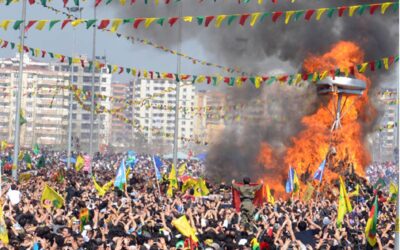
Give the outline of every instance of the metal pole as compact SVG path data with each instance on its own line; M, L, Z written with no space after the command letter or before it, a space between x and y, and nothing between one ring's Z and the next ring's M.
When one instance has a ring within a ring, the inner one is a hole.
M94 85L95 79L95 63L96 57L96 31L97 27L94 27L93 30L92 52L92 73L91 94L91 103L90 124L90 128L89 155L91 160L90 163L89 173L92 175L92 171L93 153L93 138L94 108L94 101L95 89ZM94 19L96 19L96 8L94 5Z
M22 0L22 19L23 21L20 27L20 54L19 69L18 84L16 102L15 122L14 145L13 165L12 172L12 176L16 181L18 177L17 167L18 163L20 136L20 120L21 98L22 88L23 74L23 70L24 48L25 29L26 7L26 0Z
M176 93L175 114L175 125L174 129L173 160L173 164L176 169L177 165L178 144L179 122L179 112L180 90L180 80L176 82ZM180 75L181 67L181 58L179 55L181 51L181 46L182 28L182 24L183 23L179 22L178 30L177 59L177 72L178 76ZM179 15L177 16L181 17L182 15L183 2L181 2L179 8Z
M72 91L73 81L73 64L71 64L70 69L70 73L69 100L69 104L68 123L68 138L67 157L67 169L70 169L71 165L71 157L72 137L72 122L73 102L73 95ZM74 54L75 46L75 29L74 27L73 34L73 45L72 43L73 48L72 50ZM68 8L68 12L70 13L72 9Z
M400 116L400 77L398 74L397 79L397 99L396 97L397 103L397 115L396 119L397 127L397 147L398 153L397 157L398 163L397 169L398 171L397 182L397 188L399 191L400 183L400 126L399 122ZM400 233L399 235L400 227L400 208L399 197L397 194L396 212L397 212L396 216L395 225L395 248L396 250L400 250ZM400 64L397 64L399 71L400 69ZM400 49L400 41L398 45ZM398 13L400 13L400 10L398 10ZM399 21L399 26L400 24L400 19Z

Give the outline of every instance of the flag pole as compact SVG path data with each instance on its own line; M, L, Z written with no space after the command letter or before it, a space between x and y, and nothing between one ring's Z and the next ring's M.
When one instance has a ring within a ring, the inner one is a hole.
M397 195L396 209L395 230L395 248L396 250L400 250L400 236L399 232L400 228L400 209L399 196ZM399 191L400 183L400 124L397 124L397 165L398 175L397 184L397 188ZM397 123L399 123L400 115L400 78L398 74L397 77L397 118ZM398 69L400 70L400 64L398 64ZM398 45L400 49L400 41ZM400 9L399 8L398 13L400 13ZM400 25L400 21L399 19L399 23ZM397 73L399 74L400 71Z
M92 73L91 94L91 99L90 120L90 130L89 149L89 153L91 160L89 166L89 175L92 176L92 169L93 155L94 157L93 150L93 137L94 117L94 104L95 98L94 100L95 90L95 85L94 87L96 69L95 65L96 57L96 31L97 27L93 27L92 49ZM97 8L98 7L94 6L94 19L96 19L96 12ZM97 136L98 138L99 129L99 125L98 123L97 130Z
M154 168L155 172L154 170L155 175L156 179L155 177L157 185L160 197L162 197L161 191L160 188L158 179L156 170L157 168L154 157L153 155L153 162Z
M22 89L23 75L23 71L24 49L25 30L26 8L26 0L22 0L22 22L20 28L20 53L19 64L18 85L16 101L15 123L14 144L13 166L12 169L12 176L16 181L18 177L18 171L17 171L20 142L20 119L21 99Z
M179 76L177 80L176 78L176 90L175 111L175 119L174 134L173 155L173 162L174 166L177 166L178 143L179 123L179 118L180 86L180 78ZM180 21L178 24L178 28L177 59L177 75L180 76L181 68L181 56L179 56L179 55L181 51L182 25ZM183 16L182 15L183 3L183 0L180 4L179 9L179 17Z

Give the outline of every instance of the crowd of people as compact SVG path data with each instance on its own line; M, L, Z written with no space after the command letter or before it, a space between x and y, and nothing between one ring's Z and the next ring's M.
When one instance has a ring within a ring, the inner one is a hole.
M29 173L29 177L14 181L5 170L7 178L3 178L1 200L6 228L0 228L0 236L5 229L9 240L8 244L0 243L0 250L11 249L111 249L115 250L128 249L215 249L394 249L395 203L390 202L385 193L373 188L372 182L357 176L346 176L346 186L351 190L359 186L359 194L351 198L353 208L352 212L346 214L341 226L337 226L338 200L337 196L322 193L308 201L296 198L281 197L271 188L275 198L274 202L265 202L252 213L252 219L248 226L243 225L242 220L243 215L232 206L232 185L225 183L213 183L212 179L207 179L208 195L198 196L192 187L182 192L183 178L179 179L179 186L173 190L173 195L168 197L170 163L165 161L161 173L164 177L158 181L156 177L153 158L148 155L138 155L135 165L128 175L125 188L121 190L112 187L102 196L95 187L93 179L101 186L113 180L121 161L127 158L127 154L118 154L96 155L93 164L93 178L83 170L65 169L64 153L43 151L36 155L32 152L32 168L20 172L20 176ZM368 243L365 228L375 195L379 195L379 214L376 237L377 243L373 247ZM42 193L46 185L51 187L64 198L63 206L43 206L41 201ZM203 176L203 165L199 162L186 160L185 176L197 177ZM187 232L178 227L176 221L184 216L190 226L187 230L195 229L196 240L187 237ZM87 209L89 218L83 225L80 215L82 209ZM45 166L40 168L35 166L42 154L46 155ZM8 152L2 152L3 162L8 160Z
M399 175L399 171L398 164L394 162L390 161L386 161L388 162L383 162L381 163L377 162L373 162L366 170L366 176L369 182L371 183L375 183L379 181L380 180L385 182L386 183L397 183L397 182Z

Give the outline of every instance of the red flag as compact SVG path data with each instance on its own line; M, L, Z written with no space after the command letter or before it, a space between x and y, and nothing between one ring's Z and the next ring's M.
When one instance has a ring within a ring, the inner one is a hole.
M240 18L239 24L243 26L250 15L251 14L249 14L245 13L247 14L242 14Z
M104 20L101 20L100 25L99 23L98 29L104 29L109 25L110 21L111 20L106 19L102 19Z
M305 15L305 18L308 22L310 20L315 11L314 9L311 9L307 10L307 11Z
M347 8L347 6L341 6L343 7L339 7L338 14L339 17L342 17L344 13L344 12Z
M30 20L25 28L25 32L26 32L38 21L34 20L31 20L31 22Z
M35 0L29 0L29 4L32 5L35 3Z
M83 59L80 59L81 65L84 69L85 66L84 61Z
M46 54L46 51L42 50L42 58L44 58Z
M144 18L136 18L133 25L134 28L137 29L141 22L145 20Z
M282 12L274 12L272 17L272 21L275 22L276 22L279 17L284 13Z
M256 206L262 206L264 200L266 200L266 198L264 193L264 189L262 186L255 194L255 196L253 200L253 204ZM240 192L234 188L232 188L232 194L233 204L237 212L240 212L240 207L241 203L240 198ZM250 186L256 186L260 184L252 183L251 182ZM236 183L236 185L240 186L244 185L241 183Z
M68 3L68 0L63 0L64 5L64 9ZM96 4L96 6L97 6L97 5Z
M8 44L8 41L4 41L4 42L1 48L6 48Z
M173 17L169 18L168 23L170 24L171 28L176 22L179 18L180 17Z
M61 29L63 29L68 23L72 21L71 19L66 19L68 20L64 20L62 23Z
M370 68L370 70L373 71L375 70L375 61L371 61L369 62Z
M380 6L382 5L380 4L371 4L370 7L370 15L373 15L376 9Z
M95 7L96 7L103 1L101 0L96 0L95 3Z
M210 22L214 19L214 16L207 16L205 20L205 27L208 27Z

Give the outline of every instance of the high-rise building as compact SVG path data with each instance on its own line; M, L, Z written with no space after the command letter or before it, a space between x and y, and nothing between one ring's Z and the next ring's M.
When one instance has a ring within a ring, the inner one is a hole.
M378 125L380 129L375 133L374 138L374 161L393 161L395 157L395 150L397 146L396 133L397 129L394 124L396 124L397 108L396 100L397 96L397 90L394 88L381 88L379 97L380 95L379 101L381 102L383 110L382 109L383 114L380 118L379 125Z
M90 110L91 104L91 97L92 71L88 64L84 67L76 64L72 66L72 84L83 91L86 98L82 97L80 98L83 103L83 108L75 99L73 103L72 126L73 148L78 150L89 151L90 131L90 118L91 114ZM93 126L93 148L94 152L100 150L104 145L108 145L110 136L111 122L111 114L107 112L95 112L100 109L111 110L111 102L109 98L100 98L95 95L95 110ZM112 95L111 86L111 74L108 73L106 68L102 68L101 70L95 68L94 87L95 93L108 97ZM70 76L71 67L66 63L62 64L57 64L53 69L57 72L63 72ZM97 58L97 60L105 60L105 58Z
M133 106L128 104L133 100L133 81L131 81L127 83L112 83L112 95L114 99L111 106L112 110L116 111L121 114L125 117L131 120L133 117ZM133 135L133 128L131 124L128 124L119 118L120 117L113 116L111 122L110 140L110 144L116 149L127 149L132 148L134 144Z
M89 67L83 68L79 65L73 65L73 76L71 80L71 67L66 63L48 63L35 60L24 54L24 68L22 84L21 110L26 121L21 127L20 142L22 147L30 147L35 144L52 146L54 148L66 149L67 140L69 103L69 89L70 81L86 93L90 93L92 79ZM4 139L10 142L14 141L16 101L16 91L18 84L19 62L19 56L12 58L0 59L0 106L2 110L0 114L0 139ZM87 151L89 150L90 116L90 98L84 98L83 102L87 109L82 108L74 98L73 105L72 124L73 132L73 148ZM94 151L98 150L100 145L108 144L111 124L111 114L101 112L95 115L93 139L94 143ZM111 74L107 73L105 69L95 71L95 92L107 96L111 96ZM103 107L108 110L112 109L109 98L96 98L96 107Z
M68 96L69 92L67 88L69 81L69 74L65 72L58 72L54 71L51 64L36 61L31 59L26 55L24 57L24 70L22 79L21 120L26 121L21 125L20 136L20 143L22 147L31 147L36 143L49 146L62 148L66 143L66 130L68 122L68 107L69 103ZM0 59L0 138L14 143L16 102L16 92L18 85L19 63L19 57Z
M199 91L197 94L197 104L198 110L195 114L195 124L194 133L197 140L202 144L212 143L214 141L220 136L226 125L225 114L226 116L226 105L227 99L225 93L216 91Z
M133 115L138 124L134 130L135 137L137 142L143 150L158 152L172 152L175 123L175 108L176 92L174 88L171 92L166 90L177 87L175 81L165 80L157 80L137 79L134 84L134 97L135 103ZM196 99L195 87L191 84L182 84L180 88L180 109L179 116L178 145L181 151L189 151L184 147L190 144L193 138L194 126L194 113L190 112L196 103Z

